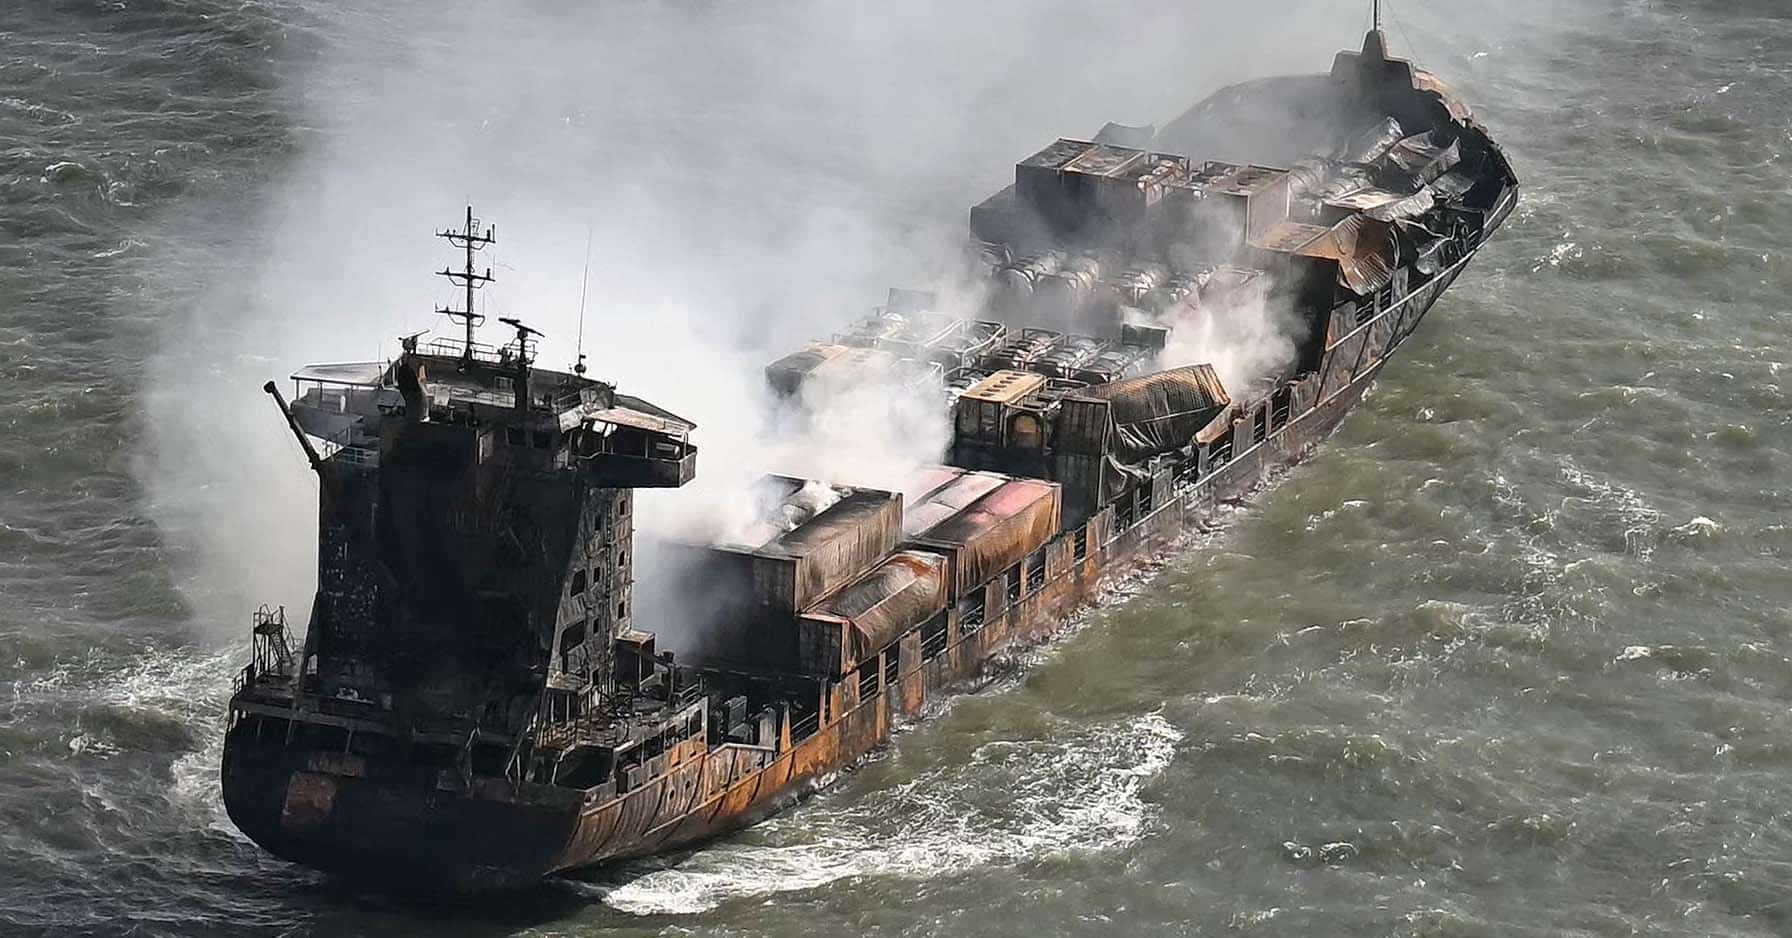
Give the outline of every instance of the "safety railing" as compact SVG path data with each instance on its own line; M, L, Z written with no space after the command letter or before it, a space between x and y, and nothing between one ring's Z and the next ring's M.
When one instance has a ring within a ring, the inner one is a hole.
M791 724L790 736L793 743L797 741L809 738L819 731L821 716L818 711L805 716Z
M273 607L262 605L253 615L251 658L235 677L233 692L239 693L271 676L289 679L292 675L293 663L290 638L283 606Z
M381 461L378 447L355 443L356 426L349 426L324 439L328 450L324 455L325 458L344 463L376 469Z

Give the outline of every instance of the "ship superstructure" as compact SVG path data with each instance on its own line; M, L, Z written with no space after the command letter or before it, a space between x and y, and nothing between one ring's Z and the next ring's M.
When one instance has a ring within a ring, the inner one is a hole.
M896 291L874 315L767 367L769 385L794 399L874 373L939 405L954 429L942 462L885 491L772 475L759 519L722 541L681 545L691 644L675 661L633 609L633 489L684 485L696 471L691 422L584 375L536 368L534 330L512 318L508 345L477 344L475 253L494 236L473 220L445 235L466 253L463 267L443 272L467 290L461 340L406 340L396 361L304 368L290 402L268 385L320 478L319 586L306 636L295 648L280 612L257 615L254 654L232 699L222 781L232 819L262 845L303 864L389 883L463 889L490 887L693 843L763 817L887 740L893 726L1007 648L1048 635L1101 581L1245 493L1329 433L1516 202L1517 183L1505 158L1457 98L1432 76L1388 55L1379 28L1323 76L1254 82L1220 92L1159 132L1111 125L1091 140L1060 139L1016 166L1015 182L971 211L971 264L981 300L968 316L921 292ZM1290 348L1230 387L1201 347L1205 329L1259 307L1279 310ZM1199 145L1252 154L1250 163L1195 158Z

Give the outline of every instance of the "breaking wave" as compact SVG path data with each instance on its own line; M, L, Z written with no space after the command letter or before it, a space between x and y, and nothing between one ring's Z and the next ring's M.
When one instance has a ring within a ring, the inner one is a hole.
M627 868L616 882L584 884L615 910L639 915L700 913L737 899L812 889L849 877L878 876L925 878L986 865L1023 862L1070 853L1124 849L1148 834L1156 810L1142 795L1143 786L1170 765L1183 734L1156 712L1121 723L1077 727L1046 738L984 741L968 758L934 765L898 784L871 792L840 791L823 794L811 808L785 813L733 840L710 846L670 866Z

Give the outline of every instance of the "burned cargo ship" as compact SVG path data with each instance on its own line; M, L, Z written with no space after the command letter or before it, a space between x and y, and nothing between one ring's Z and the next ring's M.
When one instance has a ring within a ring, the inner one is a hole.
M1017 166L1014 183L971 211L971 250L986 290L970 318L941 313L930 295L897 291L875 316L767 368L768 381L793 397L823 378L889 368L949 413L954 438L942 461L890 492L773 476L771 522L723 544L691 544L716 605L702 655L675 661L633 609L633 490L689 483L697 455L692 422L584 374L536 367L536 332L512 319L513 341L497 348L476 341L474 253L493 237L473 220L444 235L467 252L464 269L443 271L467 289L464 339L406 342L396 361L303 368L290 401L267 385L320 481L319 585L302 643L292 643L282 612L263 610L230 703L221 782L230 818L260 845L295 862L373 883L463 890L489 888L697 843L765 816L889 739L893 727L1006 649L1050 634L1100 583L1301 457L1335 426L1517 203L1517 181L1505 157L1461 101L1433 76L1389 55L1379 28L1324 75L1258 81L1223 90L1159 131L1111 126L1093 140L1059 140ZM1289 359L1231 388L1206 361L1172 361L1185 323L1235 314L1238 296L1250 291L1300 324ZM1250 153L1252 163L1199 161L1183 154L1202 148Z

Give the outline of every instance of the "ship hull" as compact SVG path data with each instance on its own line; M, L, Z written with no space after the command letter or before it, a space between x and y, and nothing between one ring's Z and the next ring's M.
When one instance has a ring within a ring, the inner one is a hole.
M525 884L556 873L684 848L754 823L818 787L887 741L897 724L920 715L929 700L975 680L992 656L1044 640L1095 594L1103 580L1123 574L1188 532L1209 524L1222 505L1242 499L1276 472L1299 462L1338 427L1398 348L1514 207L1515 189L1490 216L1474 249L1364 326L1383 347L1355 350L1345 381L1195 484L1180 485L1123 524L1112 504L1049 548L1045 579L971 630L954 615L944 646L923 652L919 632L902 639L897 676L860 700L837 696L830 718L796 740L785 725L776 746L719 745L683 758L637 789L618 795L493 778L453 777L451 772L384 772L364 758L294 745L257 721L252 739L246 722L231 729L223 771L224 798L232 818L251 838L282 857L354 880L387 887L480 891ZM1080 550L1065 539L1083 537Z

